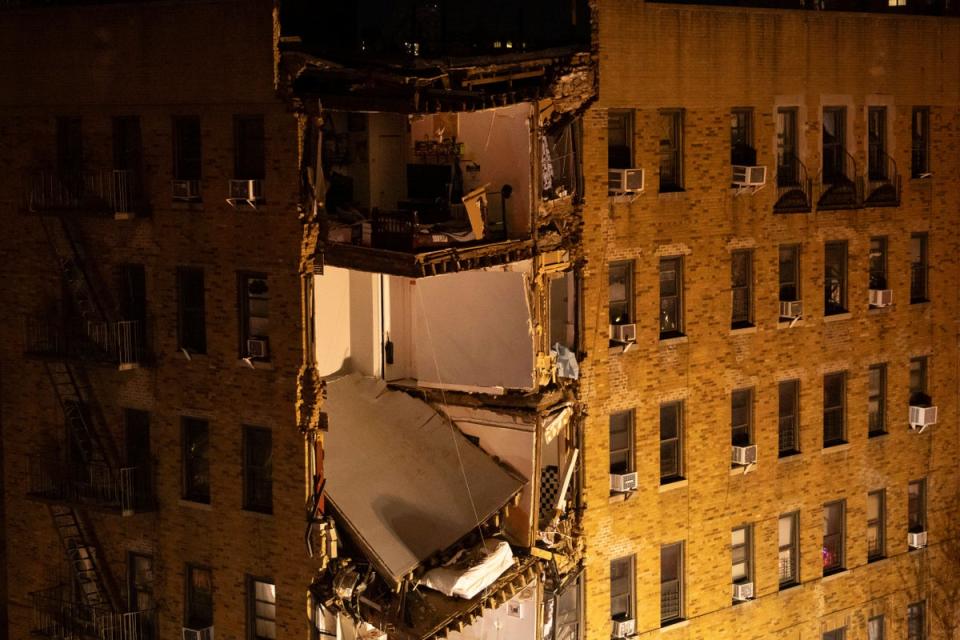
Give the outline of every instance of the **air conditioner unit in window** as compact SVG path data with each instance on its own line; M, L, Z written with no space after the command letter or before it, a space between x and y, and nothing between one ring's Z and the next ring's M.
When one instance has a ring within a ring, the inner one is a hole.
M609 169L608 174L608 190L610 195L632 195L640 193L644 190L644 169L632 168L630 169Z
M732 446L732 464L745 466L756 463L757 455L757 445L750 445L746 446Z
M766 179L766 166L755 166L733 165L733 177L732 182L736 187L745 188L752 187L757 188L765 185Z
M927 546L927 531L922 531L920 532L908 532L908 546L912 549L919 549Z
M258 179L242 180L233 179L229 181L229 191L230 197L226 199L228 203L235 207L240 204L246 204L255 208L257 203L263 202L262 187L263 181Z
M212 626L197 629L193 629L185 627L182 628L182 640L214 640L214 627Z
M266 358L268 354L268 341L264 338L252 338L247 340L247 356L251 358Z
M795 301L780 301L780 317L795 319L801 317L802 313L802 301L797 300Z
M892 304L892 290L886 289L869 289L869 305L876 307L885 307Z
M632 343L636 342L636 324L621 324L619 325L610 325L609 333L611 341L623 343Z
M200 180L172 180L172 199L175 201L200 201Z
M921 432L927 427L937 423L938 415L938 410L936 406L924 407L911 405L909 408L909 422L910 428Z
M622 474L610 474L610 491L622 493L633 491L637 489L638 475L635 471L630 473Z
M635 621L632 619L627 619L623 620L612 620L612 630L611 634L613 638L626 638L635 635Z
M747 582L743 583L733 583L733 600L740 602L750 600L754 598L754 584L751 582Z

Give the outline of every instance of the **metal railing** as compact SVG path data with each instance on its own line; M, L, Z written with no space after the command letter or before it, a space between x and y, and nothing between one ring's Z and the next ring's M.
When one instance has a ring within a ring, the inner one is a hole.
M137 172L125 169L102 169L98 170L65 173L47 170L38 170L29 175L26 182L26 203L28 210L36 212L51 211L76 211L107 212L115 214L132 213L138 204L139 193Z
M35 454L28 457L29 494L52 500L96 505L100 507L116 509L128 513L149 508L152 503L152 484L151 471L148 466L125 467L113 470L107 464L95 463L80 465L64 463L62 456L55 454L44 456Z
M140 611L117 613L105 607L86 605L70 597L70 590L66 587L62 585L30 593L33 609L33 631L37 635L65 640L150 640L153 636L153 626L154 610L150 609Z
M134 366L141 362L143 357L143 330L142 323L138 320L125 320L116 322L99 322L87 321L87 335L115 362L122 366Z
M779 159L777 169L777 198L775 209L780 210L810 210L811 206L812 182L808 175L808 170L796 155L785 155Z
M824 158L824 167L819 174L817 182L818 190L817 207L826 209L833 208L855 207L860 205L863 200L863 185L856 160L846 149L837 148L831 159Z
M894 206L899 204L901 195L902 181L898 171L896 162L892 157L885 153L877 151L871 155L868 170L866 203L873 205L887 205Z
M112 362L122 367L135 367L143 361L145 349L143 323L138 320L127 320L116 322L89 321L85 322L63 322L55 313L26 316L24 323L25 353L33 355L56 357L71 357Z

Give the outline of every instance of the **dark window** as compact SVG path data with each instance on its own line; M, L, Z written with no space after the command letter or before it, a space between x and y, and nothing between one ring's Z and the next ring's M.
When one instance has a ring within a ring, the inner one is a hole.
M922 601L908 605L907 620L907 640L925 640L926 636L926 627L925 602Z
M610 435L610 474L624 474L632 472L634 466L633 441L634 411L625 411L612 414L609 419Z
M178 267L177 272L178 304L178 348L184 349L190 353L201 354L206 353L205 312L205 294L204 271L200 268Z
M920 357L911 358L909 372L909 385L910 396L909 401L912 406L930 406L931 399L928 393L928 357L922 356Z
M660 338L665 339L683 335L683 302L682 298L683 290L682 258L678 257L660 259Z
M828 242L825 246L824 302L825 308L824 315L833 315L847 312L847 242Z
M753 317L752 298L752 266L753 252L749 250L738 250L731 253L731 269L732 309L731 324L732 328L739 328L752 326Z
M732 577L733 583L742 583L751 582L753 573L752 562L752 526L745 526L736 528L732 530L731 546L732 552Z
M683 119L682 111L677 110L661 111L659 116L660 124L660 156L659 171L660 175L659 192L683 191L682 149Z
M117 207L125 210L141 193L141 178L143 170L143 151L142 147L140 117L135 116L126 116L113 118L113 167L116 171L113 180L113 196Z
M778 388L779 395L778 416L778 439L779 453L781 457L795 454L799 452L799 380L787 380L779 383Z
M191 501L210 504L209 451L209 428L206 420L184 417L182 421L183 499Z
M799 186L799 152L797 144L798 138L797 130L798 112L796 107L778 109L777 116L777 179L779 187Z
M788 302L801 300L800 291L800 245L785 245L779 247L779 301Z
M753 109L734 109L731 113L731 164L737 165L756 166L756 152L753 145Z
M195 116L185 116L173 118L173 178L179 180L200 180L202 175L202 139L200 118Z
M868 436L876 436L886 433L885 409L886 405L886 363L869 366L868 401Z
M583 612L583 580L582 574L567 585L563 591L554 595L546 592L544 612L544 628L553 628L553 634L544 634L543 640L581 640L582 636ZM549 625L551 620L555 620L554 625Z
M582 180L581 166L579 156L582 137L579 120L562 126L559 130L553 129L545 133L546 146L542 148L544 169L550 168L541 173L542 182L541 187L542 197L547 200L562 197L576 193Z
M885 491L882 489L868 493L867 500L867 535L868 561L879 560L885 556Z
M871 181L880 181L888 179L886 133L886 122L887 108L882 107L869 107L868 112L868 176Z
M828 374L824 376L823 393L823 446L827 447L845 443L845 373Z
M150 444L150 412L133 409L124 409L124 437L126 465L130 473L129 504L135 508L148 506L153 497L152 476L152 458Z
M633 318L633 263L628 261L611 263L609 269L609 306L610 324L618 325L631 323Z
M885 640L885 622L883 614L878 616L872 617L868 620L867 633L867 640Z
M884 237L877 237L870 240L869 268L869 288L877 290L887 289L887 239Z
M612 560L610 566L611 575L610 580L611 606L611 618L615 620L633 619L634 603L634 556L630 556Z
M929 107L915 107L912 111L912 150L911 173L913 178L924 177L930 173L930 126Z
M245 180L258 179L265 179L265 156L264 121L262 116L235 116L235 178Z
M626 169L633 168L633 111L609 111L608 116L608 164L610 169Z
M186 606L185 617L186 627L196 630L204 629L213 625L213 598L211 569L192 565L186 565Z
M844 536L845 530L845 502L842 500L824 504L824 527L822 555L823 559L823 571L824 575L844 570L845 564Z
M154 609L155 605L154 588L153 559L151 555L129 552L127 559L128 583L127 585L131 610L144 612L144 623L137 629L143 633L136 637L146 640L155 637L154 628Z
M910 300L912 304L929 301L928 282L928 236L924 234L912 234L911 239L911 277Z
M248 578L248 640L273 640L277 639L276 626L276 591L274 583L270 580L265 580L254 578Z
M845 123L846 109L842 107L826 107L823 111L823 137L822 141L823 161L823 184L836 184L852 177L845 174Z
M241 319L241 357L249 357L256 360L269 360L269 296L268 277L263 274L256 274L240 273L239 278L239 290Z
M781 589L790 587L799 583L799 545L798 541L799 519L799 511L782 515L778 519L778 543L779 547L778 566L779 585Z
M926 483L925 479L908 482L908 530L912 533L918 533L926 531Z
M731 417L732 445L737 446L746 446L751 443L752 435L752 409L753 393L752 389L735 390L731 395Z
M270 429L253 427L244 427L243 440L244 500L244 509L265 513L272 513L272 433Z
M822 635L822 640L846 640L846 628L842 627L834 630L824 632Z
M76 117L57 117L56 122L57 162L57 170L61 177L79 177L78 175L83 169L84 163L83 142L81 126L81 119Z
M682 433L683 427L682 423L683 403L678 401L665 404L660 406L660 469L661 485L682 479L683 472L682 447Z
M683 616L683 542L678 542L661 546L661 626L681 620Z

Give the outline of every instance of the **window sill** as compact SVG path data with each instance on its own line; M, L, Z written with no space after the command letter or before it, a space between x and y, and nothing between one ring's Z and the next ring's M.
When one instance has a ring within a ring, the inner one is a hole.
M237 366L262 370L273 370L273 365L271 361L247 360L241 358L237 360Z
M797 593L802 593L804 589L801 589L802 583L798 582L792 582L792 583L780 585L778 589L778 595L789 595Z
M826 445L822 448L821 453L825 454L843 452L848 451L852 445L848 442L835 443L837 444Z
M841 568L833 571L830 573L826 574L821 578L821 582L824 583L838 579L847 576L851 575L852 572L845 568Z
M672 480L662 483L658 487L658 492L662 493L684 488L687 488L688 484L688 480L685 478L679 478L681 479Z
M731 327L730 331L730 335L739 335L752 334L757 332L757 328L756 325L748 325L750 326Z
M884 314L891 313L893 309L893 305L883 306L885 307L868 306L868 315L880 315Z
M852 314L849 312L843 312L823 316L823 322L827 323L848 320L852 318Z
M788 320L778 320L777 329L788 329L792 328L796 326L801 326L805 325L805 317L801 317L796 319Z
M880 556L872 559L868 558L867 564L871 566L876 565L881 565L885 563L889 559L888 556Z
M797 461L801 460L802 452L798 451L782 454L778 455L778 463L788 463Z
M757 597L753 597L746 600L732 600L731 606L739 608L743 607L747 607L751 604L757 602Z
M885 431L881 431L883 432L868 433L868 441L882 441L887 436L889 436L889 432Z
M660 628L661 632L665 632L671 630L687 627L690 623L690 620L681 618L673 621L661 622L661 626Z
M911 300L910 303L911 308L923 308L923 305L931 304L929 299L923 299L921 300Z
M685 196L686 191L683 187L666 187L658 190L658 197L663 198L677 198Z
M686 343L688 342L688 336L682 334L678 335L669 335L665 337L661 336L659 343L660 346L669 346Z
M199 360L205 360L210 356L207 353L189 352L189 357L185 354L182 348L178 348L178 350L174 352L174 357L179 356L182 360L186 361Z
M624 343L617 343L611 342L608 348L608 355L617 355L631 351L636 347L636 342Z
M636 491L630 491L628 492L623 492L611 493L609 497L608 504L615 504L624 502L630 499L630 498Z
M749 465L735 465L731 466L729 473L730 476L743 476L747 475L748 471L752 471L757 466L757 462Z
M210 503L203 503L183 498L178 500L179 506L205 511L212 511L212 507Z
M246 508L242 508L241 511L243 513L256 518L269 520L273 520L274 516L272 512L268 513L263 511L258 511Z

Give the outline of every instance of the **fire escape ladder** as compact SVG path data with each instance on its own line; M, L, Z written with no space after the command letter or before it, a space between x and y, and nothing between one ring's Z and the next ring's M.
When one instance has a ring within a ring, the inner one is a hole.
M90 528L83 520L79 512L70 507L62 505L50 505L49 510L72 572L78 586L83 603L92 607L103 607L117 613L123 610L115 584L99 551L99 546Z
M45 367L64 415L69 440L76 446L83 459L75 462L81 462L87 465L96 464L106 465L112 474L117 472L119 457L106 430L98 430L92 408L90 389L85 390L70 364L63 361L45 362Z
M83 248L79 230L74 223L62 217L58 217L52 220L41 219L58 268L69 291L72 300L81 317L89 324L94 323L104 324L118 319L118 315L106 292L105 287L99 286Z

